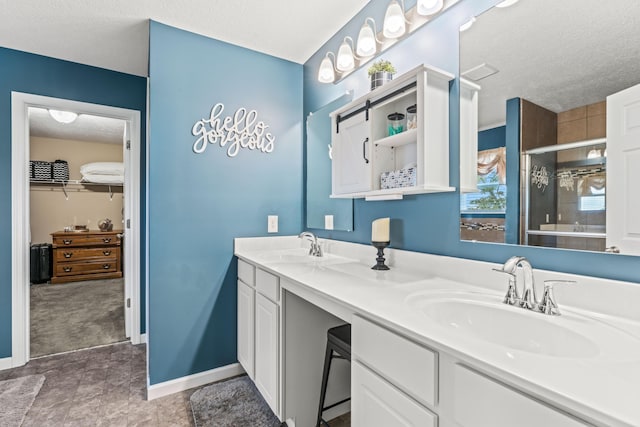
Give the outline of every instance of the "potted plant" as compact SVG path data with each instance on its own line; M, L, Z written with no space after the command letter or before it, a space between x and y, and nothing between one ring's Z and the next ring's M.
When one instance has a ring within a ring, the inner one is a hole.
M392 77L396 70L394 66L387 60L381 59L376 61L370 66L368 70L368 74L371 80L371 91L387 82L392 80Z

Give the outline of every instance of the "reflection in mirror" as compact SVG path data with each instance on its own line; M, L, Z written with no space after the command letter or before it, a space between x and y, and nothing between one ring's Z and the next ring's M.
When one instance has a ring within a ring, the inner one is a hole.
M352 100L353 92L348 92L314 112L309 114L306 121L307 141L306 169L307 173L306 182L306 218L307 228L340 230L353 231L353 199L333 199L329 197L331 193L331 121L329 113L343 106Z
M471 127L477 130L477 165L465 168L465 154L461 152L461 175L470 170L477 178L477 187L461 194L461 239L470 240L601 251L620 244L606 224L624 222L617 219L629 214L619 201L631 190L623 179L613 178L624 174L622 156L610 133L611 122L623 114L622 109L612 110L614 95L640 84L640 34L634 21L640 14L640 3L636 0L620 0L614 3L591 0L520 0L509 7L491 9L478 17L469 30L460 33L461 106L470 104L464 87L474 87L478 105L477 124L461 109L461 151Z

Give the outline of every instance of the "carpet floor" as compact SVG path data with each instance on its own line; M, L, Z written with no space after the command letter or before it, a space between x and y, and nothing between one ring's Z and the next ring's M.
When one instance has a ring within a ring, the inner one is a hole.
M18 378L0 381L0 426L5 427L20 427L26 415L33 403L45 380L44 375L30 375Z
M110 279L58 284L45 284L31 285L30 312L30 350L32 358L113 343L125 340L124 313L124 279Z
M246 375L207 386L197 391L191 395L190 401L194 417L195 425L199 427L236 427L241 426L264 427L277 427L281 424L262 397L251 380Z

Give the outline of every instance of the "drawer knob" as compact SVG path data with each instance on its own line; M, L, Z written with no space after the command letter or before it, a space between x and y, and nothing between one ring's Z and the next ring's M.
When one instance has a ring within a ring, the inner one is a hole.
M110 238L103 238L103 242L106 243L110 243L112 239Z
M74 253L68 252L64 252L63 254L65 258L71 258L73 254Z
M72 271L72 267L66 266L64 267L63 268L64 272L70 272Z
M108 269L110 268L110 264L103 264L103 269Z
M109 256L111 253L111 251L109 250L104 250L103 253L104 256Z
M71 244L73 240L71 239L63 239L63 244L67 245Z

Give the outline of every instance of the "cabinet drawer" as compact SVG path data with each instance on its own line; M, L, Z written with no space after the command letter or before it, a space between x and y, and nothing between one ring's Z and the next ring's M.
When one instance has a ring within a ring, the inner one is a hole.
M265 296L275 302L279 302L279 278L276 276L265 271L260 269L256 269L256 287L257 291Z
M106 260L76 263L62 263L56 264L54 275L57 276L66 276L82 274L113 272L118 271L116 258Z
M486 426L499 427L534 427L543 426L566 427L584 427L589 425L576 419L495 381L461 365L454 365L454 397L453 413L455 421L462 427L482 427Z
M379 374L393 384L420 402L426 405L435 406L437 397L437 353L358 316L354 316L352 327L352 350L355 358Z
M400 426L433 427L437 426L437 416L394 387L386 381L357 362L353 362L352 371L352 427L378 427Z
M243 281L246 285L254 286L254 277L255 267L252 265L238 258L238 278Z
M54 251L56 261L61 262L81 260L86 260L94 258L99 258L112 257L116 255L116 249L109 247L105 247L103 248L80 249L78 248L58 248Z
M103 235L97 234L90 234L70 233L66 235L53 235L53 245L56 247L66 247L96 245L120 245L120 240L116 234L107 234Z

